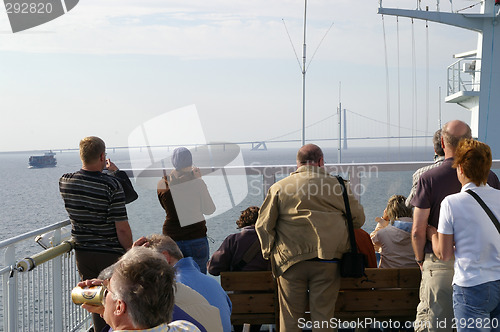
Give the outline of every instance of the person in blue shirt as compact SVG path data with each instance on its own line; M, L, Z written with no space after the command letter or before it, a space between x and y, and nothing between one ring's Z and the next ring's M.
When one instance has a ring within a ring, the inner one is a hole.
M202 295L212 305L218 308L224 332L231 332L231 318L232 304L228 296L217 280L201 272L197 264L192 257L184 257L176 242L166 235L155 234L142 240L143 244L163 254L166 258L168 263L176 268L176 281L190 287Z

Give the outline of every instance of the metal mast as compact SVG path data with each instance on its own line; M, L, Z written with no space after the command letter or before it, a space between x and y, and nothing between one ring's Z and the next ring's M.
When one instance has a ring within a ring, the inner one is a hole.
M305 0L304 18L303 37L303 52L302 57L303 61L302 66L302 74L303 78L302 87L302 95L303 93L302 100L302 146L305 145L305 96L306 74L306 22L307 4L307 0Z

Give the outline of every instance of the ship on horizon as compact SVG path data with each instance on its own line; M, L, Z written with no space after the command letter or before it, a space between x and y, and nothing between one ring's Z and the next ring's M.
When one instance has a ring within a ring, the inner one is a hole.
M30 156L29 159L29 168L41 168L52 167L56 167L57 163L57 161L55 157L55 153L51 151L44 153L44 155L40 156Z

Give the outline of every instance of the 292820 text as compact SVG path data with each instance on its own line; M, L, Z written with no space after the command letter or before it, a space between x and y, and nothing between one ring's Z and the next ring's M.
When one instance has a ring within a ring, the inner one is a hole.
M495 329L499 327L499 322L497 318L461 318L459 319L453 318L452 323L452 328L456 329L459 328L463 329L472 328L480 328Z
M35 2L30 2L16 3L6 2L5 5L7 14L49 14L53 11L53 7L51 3Z

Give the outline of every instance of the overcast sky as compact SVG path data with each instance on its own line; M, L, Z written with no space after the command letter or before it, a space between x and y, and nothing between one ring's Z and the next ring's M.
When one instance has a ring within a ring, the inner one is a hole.
M160 127L189 135L195 121L208 142L220 141L233 142L264 140L290 133L286 139L299 139L302 113L302 76L296 54L302 58L304 0L214 0L210 1L194 0L83 0L70 12L48 23L13 35L5 11L0 11L0 151L76 148L82 136L99 135L111 146L127 146L131 133L143 124L177 109L195 105L199 119L160 123ZM307 26L306 125L331 117L325 124L306 129L306 139L325 138L336 134L334 115L341 95L342 106L348 110L348 136L387 136L386 121L391 121L390 135L398 135L397 125L399 120L404 135L432 133L438 128L438 108L441 103L443 122L457 118L469 121L469 112L457 105L446 105L438 99L441 86L443 101L446 94L446 68L454 61L453 54L476 49L477 34L430 22L427 29L425 23L404 18L386 17L377 14L378 0L309 0L307 10ZM384 7L416 8L416 0L383 0ZM468 7L476 2L462 0L453 2L453 10ZM437 2L422 0L422 6L435 11ZM441 0L441 11L450 11L450 1Z

